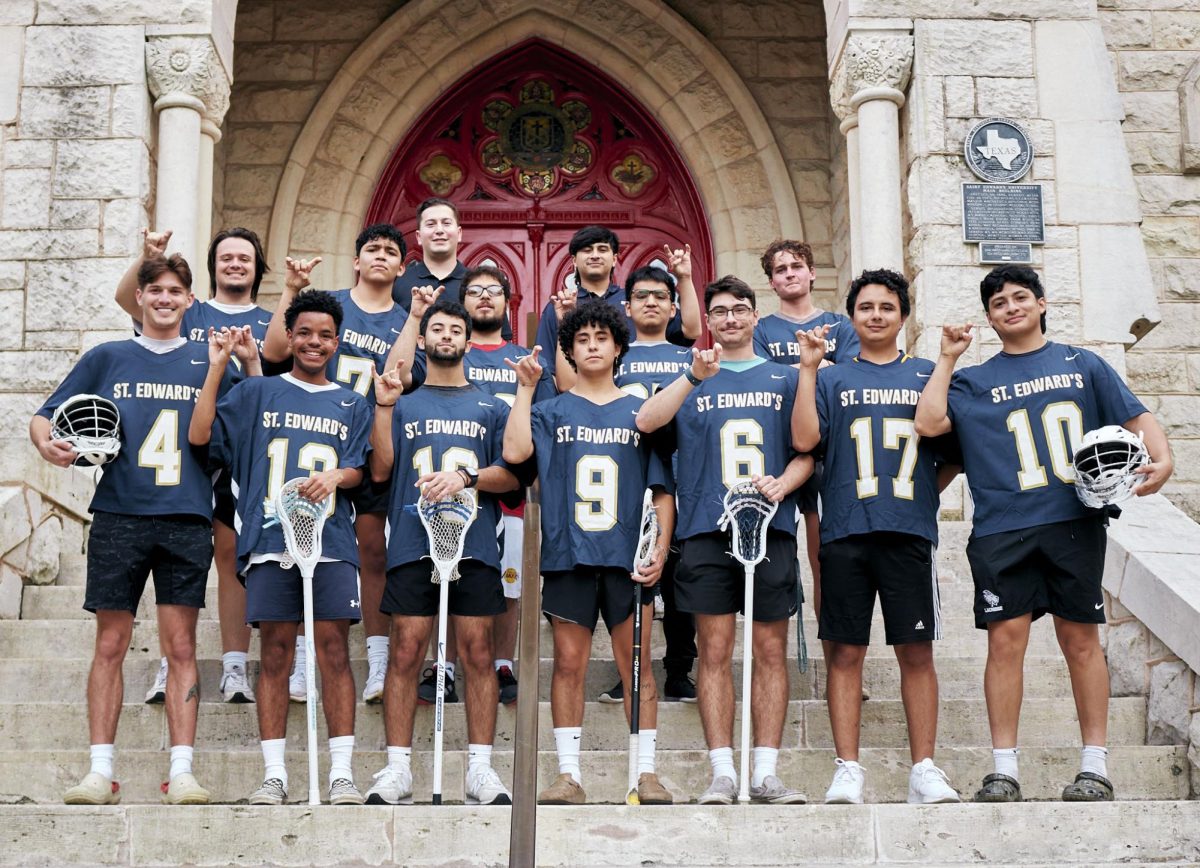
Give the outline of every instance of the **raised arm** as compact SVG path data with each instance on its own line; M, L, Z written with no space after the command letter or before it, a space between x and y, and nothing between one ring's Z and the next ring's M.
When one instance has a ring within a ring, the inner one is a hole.
M513 406L510 410L504 432L502 456L509 465L520 465L533 455L534 449L531 426L531 408L535 392L542 374L542 368L537 359L542 347L536 345L529 355L523 357L516 362L506 358L504 363L516 372L518 384Z
M394 463L394 450L392 434L392 422L396 403L403 391L399 375L395 370L388 370L382 375L372 371L376 400L372 428L369 438L370 451L368 461L371 478L375 483L382 483L390 479Z
M670 269L675 278L681 329L684 336L693 341L698 340L702 333L700 306L692 279L692 269L690 245L686 243L682 249L673 249L668 245L664 245L664 253Z
M385 361L384 371L396 371L405 390L412 389L412 368L417 348L416 345L420 330L420 323L425 313L444 291L444 287L440 286L435 289L428 287L414 287L411 292L411 302L408 316L399 336L394 343Z
M661 389L641 405L636 418L636 425L642 433L651 433L666 425L672 420L695 385L686 375L681 375L669 385ZM692 349L693 360L690 372L694 380L701 381L714 375L719 371L722 348L717 342L711 350Z
M217 331L210 326L208 336L208 359L209 365L205 380L193 411L188 432L188 442L194 446L207 445L211 439L212 426L216 415L217 396L231 356L235 339L234 334L228 330Z
M791 418L792 446L799 452L810 452L820 444L820 427L816 401L816 390L817 372L824 358L826 344L825 339L830 327L826 325L808 331L800 330L795 333L800 346L799 380Z
M164 255L173 232L168 229L161 233L155 233L146 228L142 229L143 248L141 255L134 260L118 282L114 297L119 306L129 315L140 328L141 311L137 305L136 294L138 288L137 273L146 260L158 255Z
M944 325L939 356L934 369L922 392L915 411L915 431L922 437L932 437L947 433L952 427L948 412L948 393L953 371L958 359L969 346L972 340L973 323L964 325Z
M309 285L311 272L323 261L321 257L308 260L286 257L285 285L273 314L264 339L262 355L267 361L278 363L288 358L289 350L287 342L285 318L287 310L299 292Z

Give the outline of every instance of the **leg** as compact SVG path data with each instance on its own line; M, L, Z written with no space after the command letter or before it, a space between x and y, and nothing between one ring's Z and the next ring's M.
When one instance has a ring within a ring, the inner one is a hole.
M236 575L236 535L233 529L218 520L213 520L214 558L218 575L218 610L223 652L248 652L252 629L246 624L245 612L246 606L245 588Z
M123 698L123 683L122 666L132 635L134 616L132 612L120 610L97 610L96 615L96 634L94 654L88 678L87 695L90 744L114 744Z
M675 574L678 563L678 554L672 553L668 557L661 581L664 606L663 631L666 643L665 655L663 659L667 682L664 686L664 695L669 699L682 699L686 701L695 701L695 689L689 678L697 653L695 620L691 613L680 611L677 606L675 588Z
M349 662L348 640L349 622L345 620L319 620L314 622L314 643L317 661L322 680L322 700L329 737L354 735L355 699L355 686Z
M592 631L583 626L555 618L553 622L554 656L551 690L551 706L553 727L578 727L582 725L584 713L584 684L592 640Z
M910 746L910 755L914 765L924 759L933 757L935 748L938 712L938 686L931 642L916 642L893 646L901 674L901 695L905 710Z
M1054 621L1058 642L1068 666L1083 744L1100 747L1106 745L1109 696L1109 677L1106 662L1099 643L1098 628L1096 624L1072 622L1055 616Z
M501 659L510 660L514 659L517 639L517 628L519 616L519 599L513 598L505 598L506 608L504 612L496 617L494 632L495 659Z
M985 671L984 688L993 748L1016 748L1020 713L1023 695L1023 665L1032 619L1030 613L1007 620L988 623L988 656Z
M260 645L260 672L257 687L257 713L261 740L265 741L285 738L289 703L288 683L299 625L295 622L283 622L261 621L259 625Z
M653 602L643 605L640 687L639 729L651 730L657 728L657 709L658 699L656 683L652 671L652 656L650 650L653 621ZM624 709L627 722L631 719L632 687L632 658L633 620L632 614L611 630L611 641L614 658L624 687ZM652 595L644 593L643 598L648 599Z
M384 699L385 731L387 744L396 747L411 747L415 710L417 702L417 682L435 616L392 615L391 620L391 633Z
M166 712L171 745L194 745L200 697L196 656L196 631L199 609L190 606L170 605L158 605L158 624L160 637L169 665L166 695Z
M494 741L498 699L498 686L493 665L493 616L451 616L451 623L457 623L456 636L460 660L466 673L466 707L468 744L492 745Z
M384 533L386 514L381 512L362 512L356 517L355 528L359 546L362 619L366 636L387 636L389 627L388 618L380 610L386 578L386 543Z
M753 724L753 745L763 747L779 748L782 738L783 725L786 717L788 697L787 648L788 619L768 622L755 621L753 631L752 718Z
M734 697L731 662L735 635L735 618L734 614L714 615L696 614L698 645L698 697L700 714L707 746L710 750L732 746L734 709Z
M828 709L837 758L857 762L859 755L862 695L861 690L863 665L867 651L867 646L825 640L830 652L827 658L827 689Z

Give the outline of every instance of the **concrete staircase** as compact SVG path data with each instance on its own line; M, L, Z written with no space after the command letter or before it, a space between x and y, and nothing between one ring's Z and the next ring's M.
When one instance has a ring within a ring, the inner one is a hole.
M1115 698L1110 709L1110 771L1121 801L1103 805L1067 805L1055 800L1078 767L1078 735L1068 677L1047 618L1035 625L1026 668L1026 695L1021 732L1023 789L1032 803L1005 806L963 805L916 807L904 805L909 761L896 664L878 629L866 663L862 762L867 771L867 806L833 807L819 804L833 769L832 739L823 695L825 674L810 608L806 604L810 672L793 675L779 774L808 792L812 806L703 808L689 803L708 784L709 768L696 706L660 705L659 770L678 805L666 809L624 807L627 730L620 708L589 701L585 717L583 771L591 805L584 808L541 808L538 813L538 863L546 865L770 865L896 862L1026 864L1200 863L1200 804L1193 802L1186 746L1146 745L1146 697ZM215 689L221 661L213 586L198 630L203 696L196 756L196 774L221 804L206 808L167 808L156 803L168 762L163 710L140 701L159 663L151 600L145 601L127 659L125 698L115 761L124 799L121 807L94 809L62 806L60 794L88 769L83 693L93 636L91 617L81 610L83 575L74 569L54 586L26 586L20 620L0 622L0 864L325 864L490 865L507 863L509 810L462 807L250 808L243 801L261 777L254 707L222 705ZM939 564L946 638L935 647L941 690L938 763L967 798L992 766L981 680L987 641L972 625L970 582L963 553L967 525L944 522ZM359 705L355 775L364 791L385 759L381 708ZM461 802L465 759L463 706L448 707L445 791L447 800ZM542 658L538 772L543 785L557 772L547 698L551 660ZM307 792L303 708L293 707L289 723L291 793L297 799ZM428 800L431 773L432 709L420 710L414 759L417 799ZM598 629L588 679L589 698L615 681L608 636ZM500 708L495 764L507 780L512 763L514 710ZM359 685L366 671L361 630L354 630L351 643ZM543 654L552 646L543 623ZM740 680L740 641L733 673Z

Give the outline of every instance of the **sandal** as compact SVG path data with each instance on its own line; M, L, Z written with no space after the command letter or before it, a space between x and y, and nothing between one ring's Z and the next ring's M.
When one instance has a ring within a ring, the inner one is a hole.
M1066 786L1063 791L1062 800L1070 802L1114 801L1114 791L1111 782L1103 776L1092 772L1080 772L1076 777L1073 783Z
M984 778L980 789L974 794L974 801L989 803L1018 802L1023 801L1019 782L1013 777L998 773L991 773Z

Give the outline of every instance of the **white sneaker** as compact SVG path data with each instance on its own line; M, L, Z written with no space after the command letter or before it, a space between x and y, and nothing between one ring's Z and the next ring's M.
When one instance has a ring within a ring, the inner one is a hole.
M951 787L945 774L941 769L935 766L931 758L926 758L912 767L909 783L908 804L927 804L956 803L961 801L959 794Z
M865 775L862 766L855 761L846 761L839 758L835 760L837 767L831 785L827 791L825 797L825 804L862 804Z
M464 799L464 805L512 805L511 793L503 784L495 770L491 766L476 765L473 770L468 770Z
M412 804L413 787L411 769L396 770L387 766L373 776L375 783L368 791L366 795L366 803L376 805L387 804L392 805L403 804L408 805Z
M365 703L376 704L382 701L387 666L386 659L381 666L370 666L362 697Z
M294 669L289 678L288 686L289 690L289 698L291 702L300 703L307 703L307 685L305 668L302 666Z
M161 659L160 666L153 684L146 694L145 701L148 704L161 704L165 702L165 696L168 673L168 664L165 657Z
M236 664L224 670L220 683L220 692L225 703L255 703L255 696L246 673L245 667Z

